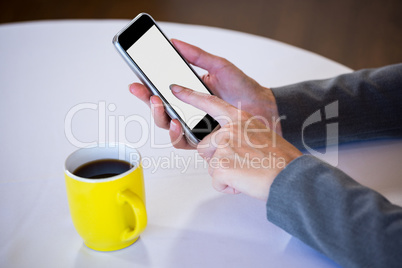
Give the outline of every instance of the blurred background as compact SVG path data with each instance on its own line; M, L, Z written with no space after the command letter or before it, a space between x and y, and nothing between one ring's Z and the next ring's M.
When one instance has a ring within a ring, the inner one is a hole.
M12 1L0 0L0 23L5 23L38 20L73 19L131 19L141 12L146 12L152 15L155 20L212 26L241 31L263 36L287 43L322 55L354 69L377 67L395 63L402 62L402 0L251 0L96 0L18 0Z

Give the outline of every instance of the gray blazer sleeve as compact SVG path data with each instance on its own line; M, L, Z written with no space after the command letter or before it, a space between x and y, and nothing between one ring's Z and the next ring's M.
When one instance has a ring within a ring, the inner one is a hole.
M339 143L352 141L401 136L402 130L402 63L377 69L367 69L325 80L309 81L279 88L272 88L278 107L279 113L283 118L281 122L283 137L302 151L305 143L310 147L324 147L326 143L326 126L331 120L339 122ZM323 120L310 125L304 128L304 145L302 141L302 133L303 125L308 117L317 111L321 111ZM337 116L331 118L326 114L325 108L334 103L338 106Z
M304 155L291 162L275 179L271 187L267 205L267 214L268 220L277 225L286 231L327 256L344 267L402 267L402 208L394 205L387 201L383 196L353 180L341 171L311 156Z
M361 185L339 170L311 156L305 155L294 160L276 177L271 187L267 205L267 218L272 222L345 267L402 267L402 208L390 203L378 193ZM334 102L338 103L339 142L345 142L377 138L398 137L402 136L402 64L376 69L364 70L326 80L305 82L285 87L273 89L278 106L279 113L287 118L281 121L283 136L300 149L304 149L305 144L311 147L325 146L326 139L325 122L313 124L304 132L304 145L302 139L301 130L306 119L317 110L321 110L321 116L325 118L325 106Z

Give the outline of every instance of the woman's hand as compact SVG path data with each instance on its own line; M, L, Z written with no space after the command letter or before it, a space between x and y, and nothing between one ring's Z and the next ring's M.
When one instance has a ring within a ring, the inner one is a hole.
M221 192L234 194L241 192L253 197L263 200L267 200L271 184L280 171L284 169L292 160L302 155L302 153L292 145L267 126L261 120L247 112L240 110L228 103L217 97L195 91L175 85L171 87L174 95L181 100L198 108L206 112L219 122L221 128L205 137L197 146L198 153L209 163L209 173L213 179L213 185L216 190Z

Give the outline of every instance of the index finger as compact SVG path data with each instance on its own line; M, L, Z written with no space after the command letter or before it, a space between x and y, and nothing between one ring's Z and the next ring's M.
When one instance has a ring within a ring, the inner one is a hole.
M196 91L177 85L171 85L170 87L173 93L176 97L184 102L189 104L207 113L215 119L222 126L223 126L232 121L234 121L234 117L237 113L238 109L230 104L221 99L216 96L203 93Z

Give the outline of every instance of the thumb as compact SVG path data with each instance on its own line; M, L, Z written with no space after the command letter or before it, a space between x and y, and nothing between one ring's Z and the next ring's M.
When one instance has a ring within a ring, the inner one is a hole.
M230 104L224 101L216 96L203 93L196 91L178 85L172 84L170 88L172 92L176 97L184 102L189 104L207 113L215 119L222 126L226 125L227 123L232 121L237 114L238 109Z

